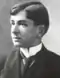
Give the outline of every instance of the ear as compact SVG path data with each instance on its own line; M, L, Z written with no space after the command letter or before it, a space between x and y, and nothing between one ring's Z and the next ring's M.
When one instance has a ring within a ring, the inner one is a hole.
M45 33L45 26L43 25L39 25L38 28L38 35L40 39Z

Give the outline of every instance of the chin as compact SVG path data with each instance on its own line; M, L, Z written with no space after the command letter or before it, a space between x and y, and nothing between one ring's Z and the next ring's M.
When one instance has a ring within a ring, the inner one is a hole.
M15 45L13 46L20 47L20 43L18 42L14 42L13 44Z

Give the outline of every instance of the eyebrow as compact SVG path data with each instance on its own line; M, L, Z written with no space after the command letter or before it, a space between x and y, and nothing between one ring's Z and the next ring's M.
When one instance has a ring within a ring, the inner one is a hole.
M18 23L22 24L27 22L26 21L26 20L18 20L17 24Z

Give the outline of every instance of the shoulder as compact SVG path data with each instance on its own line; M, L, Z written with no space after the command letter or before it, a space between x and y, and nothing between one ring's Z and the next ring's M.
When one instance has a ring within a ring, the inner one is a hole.
M4 74L6 74L13 66L16 56L16 51L12 51L6 58L5 65L4 63L4 68L2 69L0 74L2 78L3 78Z
M47 62L53 64L57 65L57 66L60 65L60 56L54 52L50 50L48 50L48 49L44 47L44 57ZM60 67L60 66L59 66L59 67Z
M43 44L42 43L42 48L43 54L45 54L47 56L60 58L60 56L54 52L50 50Z
M60 56L55 53L54 52L49 50L46 48L45 47L44 45L42 51L37 54L37 61L36 62L37 66L39 66L40 68L40 66L44 68L44 67L50 70L51 67L51 71L53 69L54 70L59 70L60 72Z
M7 56L6 61L4 67L5 68L11 68L11 65L12 67L14 63L17 58L17 56L18 52L15 50L14 50Z
M55 53L54 52L49 50L43 45L41 50L37 55L37 59L42 59L44 62L49 63L53 63L60 64L60 56ZM39 62L41 61L39 60L38 60Z
M60 60L60 55L59 55L56 53L46 48L45 47L46 56L50 57L48 58L53 58L59 60Z

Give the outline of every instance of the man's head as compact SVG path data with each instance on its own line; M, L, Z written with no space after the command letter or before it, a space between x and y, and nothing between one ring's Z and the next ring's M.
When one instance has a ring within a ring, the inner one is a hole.
M38 45L41 41L42 36L47 32L49 25L49 18L47 10L43 4L39 2L33 2L35 1L31 2L33 1L29 2L23 2L25 3L15 5L12 9L10 13L11 15L10 21L11 25L11 34L12 40L15 46L25 47L28 48L29 47Z

